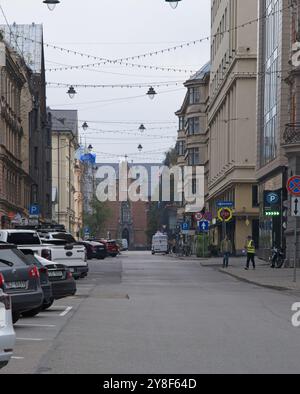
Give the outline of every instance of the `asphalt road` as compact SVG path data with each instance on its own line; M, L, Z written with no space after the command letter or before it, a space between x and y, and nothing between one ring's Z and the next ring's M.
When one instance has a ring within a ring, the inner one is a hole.
M238 281L211 268L202 268L197 260L189 262L162 256L152 256L148 253L129 252L117 258L90 263L91 272L88 278L78 282L78 295L58 302L50 310L33 319L23 319L15 326L18 339L14 358L2 373L51 373L64 374L77 373L133 374L232 373L300 373L300 328L293 328L291 307L294 302L300 302L300 296L262 288Z

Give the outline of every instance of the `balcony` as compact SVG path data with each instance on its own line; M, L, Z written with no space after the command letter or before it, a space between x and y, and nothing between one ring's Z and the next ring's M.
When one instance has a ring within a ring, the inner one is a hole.
M286 125L286 127L285 131L283 135L283 147L285 148L286 154L295 154L299 155L300 153L300 123L291 123Z

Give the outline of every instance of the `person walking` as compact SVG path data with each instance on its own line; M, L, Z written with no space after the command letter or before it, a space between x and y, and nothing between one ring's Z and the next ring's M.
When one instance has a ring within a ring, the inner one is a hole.
M229 258L233 251L232 244L230 240L227 235L226 235L224 239L221 243L221 252L223 255L223 268L228 268L229 264Z
M255 260L255 251L256 253L254 241L252 237L253 236L248 236L246 243L245 248L247 252L247 261L245 269L248 270L249 270L250 262L252 262L253 268L254 271L256 267Z

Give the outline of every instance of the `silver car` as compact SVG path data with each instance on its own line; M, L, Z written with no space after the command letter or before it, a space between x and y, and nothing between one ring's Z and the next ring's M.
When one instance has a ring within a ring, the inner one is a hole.
M12 356L16 340L16 336L13 328L12 317L11 300L9 296L3 293L3 292L0 288L0 369L7 365L9 361Z

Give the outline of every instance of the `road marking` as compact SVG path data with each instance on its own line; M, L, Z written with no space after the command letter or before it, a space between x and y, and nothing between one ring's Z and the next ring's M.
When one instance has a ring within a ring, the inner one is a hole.
M30 327L35 328L33 327L42 328L54 328L57 326L55 325L51 325L35 324L17 324L14 326L18 328L25 327Z
M26 357L22 357L12 356L11 358L15 360L24 360L25 358Z
M67 307L64 312L63 312L58 316L62 317L66 316L73 308L74 307Z
M16 338L17 340L22 341L34 341L39 342L44 341L44 339L38 338Z

